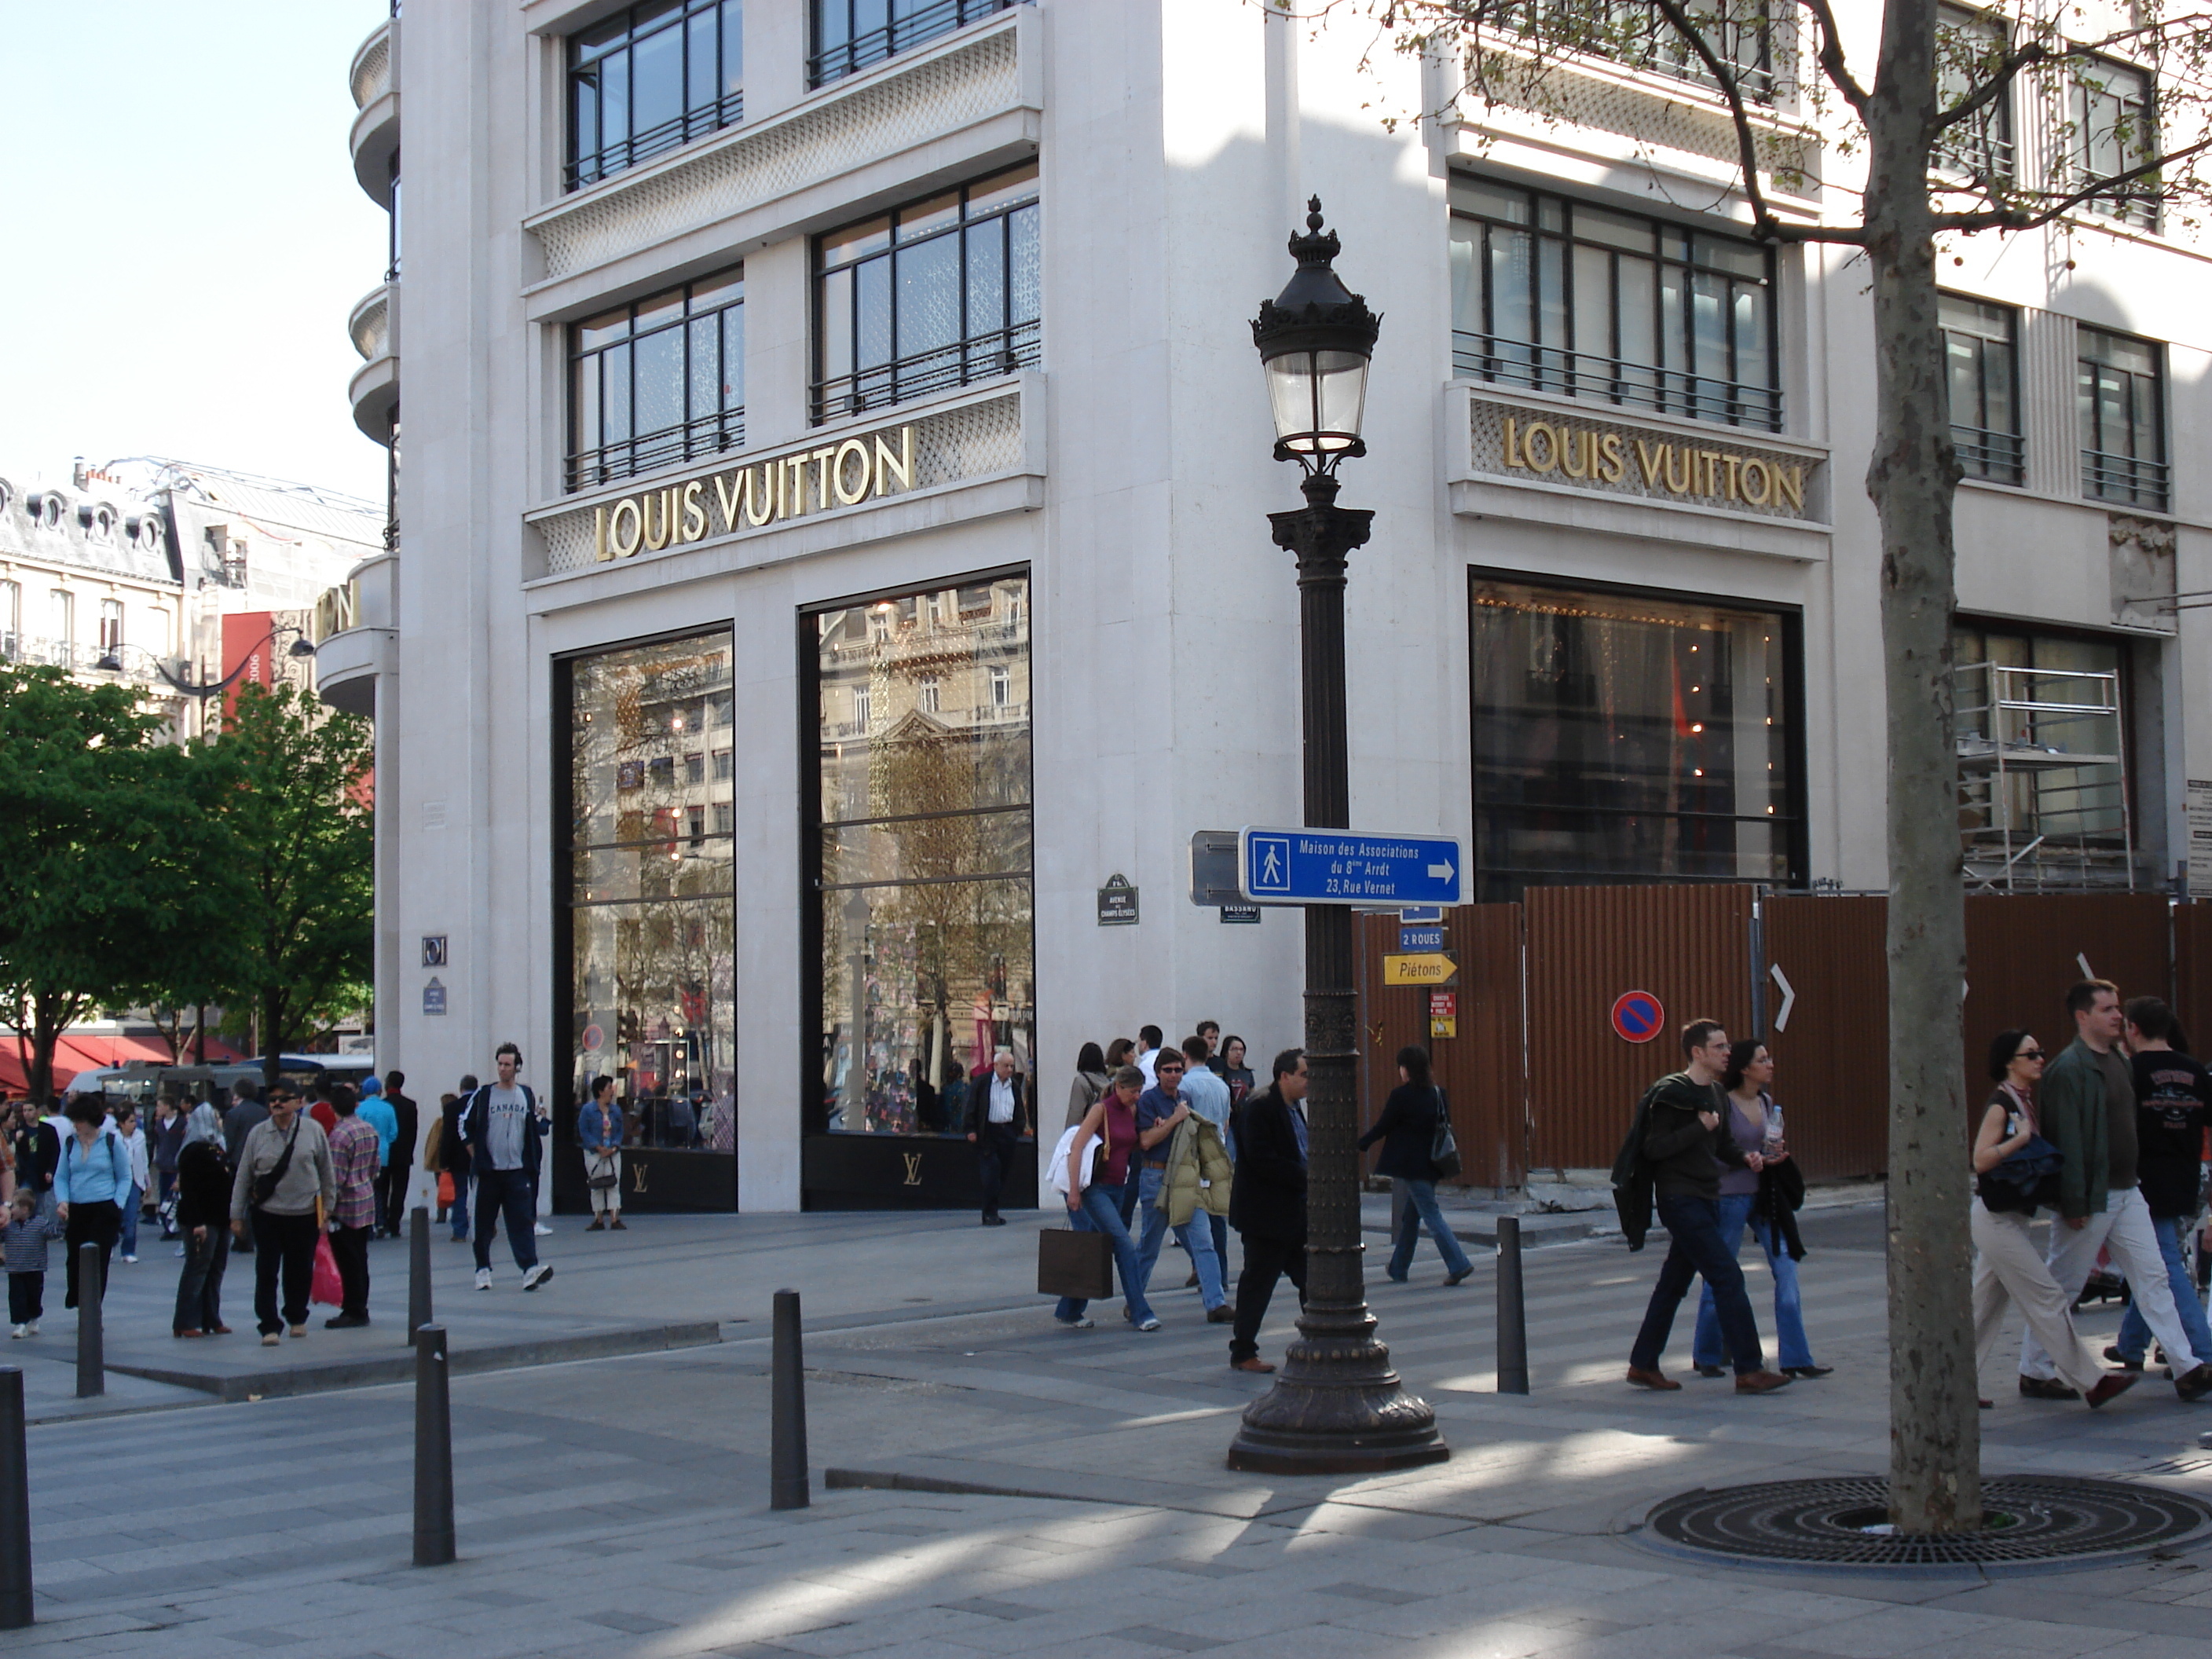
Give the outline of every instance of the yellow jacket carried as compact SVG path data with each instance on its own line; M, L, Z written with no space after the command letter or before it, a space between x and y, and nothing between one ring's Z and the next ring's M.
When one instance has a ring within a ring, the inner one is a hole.
M1233 1165L1218 1126L1194 1114L1177 1127L1170 1144L1166 1177L1156 1201L1174 1227L1187 1224L1199 1209L1225 1218L1230 1212Z

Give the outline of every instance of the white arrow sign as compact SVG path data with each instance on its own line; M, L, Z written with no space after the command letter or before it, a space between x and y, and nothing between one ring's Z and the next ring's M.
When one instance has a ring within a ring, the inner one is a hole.
M2084 979L2093 979L2096 977L2085 953L2077 953L2076 963Z
M1796 998L1794 988L1778 963L1770 966L1770 975L1782 994L1783 1000L1772 1020L1773 1030L1778 1034L1785 1030Z
M1426 866L1426 874L1431 878L1446 881L1451 880L1454 873L1454 866L1449 861L1440 864L1431 864Z

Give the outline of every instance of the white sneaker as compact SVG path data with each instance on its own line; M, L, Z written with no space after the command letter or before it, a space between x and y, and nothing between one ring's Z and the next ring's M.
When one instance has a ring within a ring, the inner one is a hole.
M540 1221L535 1224L534 1231L536 1237L551 1237L555 1230Z
M1161 1328L1161 1322L1156 1317L1150 1317L1136 1322L1136 1328L1139 1331L1147 1333L1158 1331Z
M120 1260L125 1264L137 1264L139 1259L136 1255L125 1254L121 1255Z
M11 1340L21 1340L26 1338L28 1333L27 1325L19 1324L13 1327L11 1333Z
M36 1319L28 1322L24 1328L24 1334L28 1337L34 1338L40 1334L40 1323Z
M526 1273L521 1288L526 1291L534 1291L552 1276L555 1269L549 1264L541 1262L534 1266Z
M491 1290L493 1282L493 1271L488 1267L477 1269L475 1277L475 1288L480 1291L488 1291Z

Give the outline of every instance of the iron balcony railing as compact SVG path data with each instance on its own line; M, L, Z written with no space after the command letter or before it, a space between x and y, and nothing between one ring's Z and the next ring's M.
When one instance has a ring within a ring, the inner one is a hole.
M596 183L713 132L739 124L744 117L744 95L741 88L623 137L605 141L599 149L580 155L567 164L564 183L570 191Z
M1036 365L1041 360L1041 325L1034 319L908 356L826 379L811 387L811 416L817 423L895 404L978 381L997 378Z
M679 424L574 453L566 458L566 487L572 491L648 472L684 461L738 448L744 442L744 409L714 410Z
M842 14L848 38L824 46L817 21L817 52L808 60L809 87L817 88L851 75L928 40L1015 5L1024 0L942 0L891 16L885 24L862 33L849 33L865 10L880 10L880 3L868 7L856 0L822 0L817 14Z
M1954 449L1966 475L2016 484L2022 482L2024 468L2024 443L2021 434L1954 423L1951 428Z
M2170 469L2165 462L2083 448L2081 452L2083 492L2089 499L2121 502L2165 512L2168 504Z
M1454 367L1460 376L1718 422L1780 431L1783 422L1783 398L1779 388L1735 382L1679 368L1664 368L1554 346L1536 345L1465 331L1454 331Z

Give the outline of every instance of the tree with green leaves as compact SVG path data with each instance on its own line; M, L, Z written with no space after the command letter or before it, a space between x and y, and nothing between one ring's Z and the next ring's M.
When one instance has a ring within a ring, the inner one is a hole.
M301 688L283 683L272 687L246 685L237 693L218 736L199 748L221 789L223 839L243 894L229 921L237 948L221 998L234 1018L249 1012L257 1021L265 1075L274 1081L281 1054L303 1048L372 998L374 970L374 827L369 791L374 735L367 720L325 708Z
M1733 140L1736 212L1764 241L1844 246L1864 262L1872 311L1877 421L1866 485L1879 521L1887 737L1890 1504L1893 1524L1913 1534L1976 1529L1982 1522L1960 1049L1966 931L1954 726L1954 491L1961 473L1952 436L1936 269L1963 238L2063 228L2118 234L2194 213L2207 200L2212 15L2159 0L2029 0L2000 8L1946 7L1923 0L1305 0L1300 15L1357 15L1442 71L1458 117L1480 132L1577 125L1599 107L1583 64L1656 72ZM2037 142L2015 149L2003 113L2016 101L2033 115Z
M55 1047L68 1026L100 1006L126 1005L154 994L208 994L222 975L226 914L234 895L215 822L198 793L201 770L185 752L161 741L161 723L128 687L82 684L60 668L0 666L0 1003L12 1021L33 1097L52 1096Z

